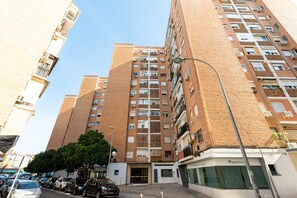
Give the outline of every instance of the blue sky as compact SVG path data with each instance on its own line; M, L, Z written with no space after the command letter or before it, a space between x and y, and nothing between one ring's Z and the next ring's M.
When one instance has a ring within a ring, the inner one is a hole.
M30 118L17 144L13 149L17 151L21 151L38 153L45 150L64 97L67 94L76 94L78 93L83 75L92 75L107 76L108 74L114 43L130 43L140 46L163 46L164 44L167 25L170 7L170 0L76 0L75 5L82 11L74 26L68 34L66 43L59 55L60 59L49 77L50 85L44 94L39 100L35 106L36 110L35 116Z

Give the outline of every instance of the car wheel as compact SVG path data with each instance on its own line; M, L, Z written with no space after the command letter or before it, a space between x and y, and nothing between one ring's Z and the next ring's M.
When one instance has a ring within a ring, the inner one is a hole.
M73 195L76 195L77 193L75 187L72 192Z
M99 190L96 194L96 198L101 198L102 197L100 192Z
M85 189L84 188L82 195L83 197L87 197L87 193Z

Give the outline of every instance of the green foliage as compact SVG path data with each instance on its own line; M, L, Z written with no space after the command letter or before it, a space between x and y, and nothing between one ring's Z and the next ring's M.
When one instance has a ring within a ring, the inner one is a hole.
M96 164L102 165L106 165L108 161L110 145L104 138L104 134L91 130L80 136L77 143L70 143L62 147L57 150L50 150L37 154L34 159L30 162L25 170L29 172L39 173L50 172L57 170L65 170L68 172L72 172L80 167L91 168ZM114 148L111 150L115 150Z

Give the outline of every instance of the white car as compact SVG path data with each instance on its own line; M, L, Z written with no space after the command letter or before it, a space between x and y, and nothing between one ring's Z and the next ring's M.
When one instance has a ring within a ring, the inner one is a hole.
M39 198L41 194L41 190L38 182L33 180L19 180L19 182L16 186L12 191L11 194L11 198L22 198L26 197L31 198Z
M68 182L72 179L70 178L66 178L60 177L55 183L55 185L53 189L56 189L62 191L60 190L65 190L65 189L67 182Z

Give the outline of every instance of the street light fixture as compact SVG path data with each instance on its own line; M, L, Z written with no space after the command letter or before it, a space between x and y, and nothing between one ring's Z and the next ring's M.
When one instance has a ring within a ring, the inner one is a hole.
M215 73L218 78L220 85L228 110L233 126L239 145L245 164L250 181L256 198L260 198L261 197L259 191L258 187L257 187L254 179L254 175L253 173L246 154L240 135L231 109L230 104L228 99L227 94L223 85L221 77L218 72L213 66L206 62L202 60L194 58L185 58L178 56L180 57L176 57L173 61L175 63L181 63L187 60L192 60L204 63L205 64L211 68Z

